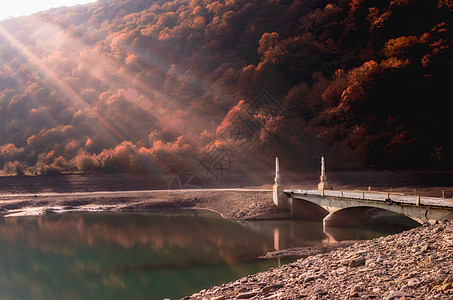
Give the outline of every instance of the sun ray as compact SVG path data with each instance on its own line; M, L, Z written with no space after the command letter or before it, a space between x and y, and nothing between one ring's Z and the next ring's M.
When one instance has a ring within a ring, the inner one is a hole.
M68 106L81 109L86 109L91 107L76 90L63 80L60 79L56 73L51 68L47 67L43 60L34 55L28 48L21 43L11 34L0 25L0 35L7 40L9 44L17 50L21 54L24 59L37 68L38 71L52 87L59 91L62 96L62 100L65 100ZM121 140L121 136L115 128L109 124L110 123L99 115L98 116L97 122L106 129L106 134L110 133L114 138Z
M88 120L93 127L99 127L112 142L117 145L132 138L136 140L142 138L131 126L121 119L112 119L92 103L100 103L102 90L93 93L99 98L88 101L82 95L83 90L90 87L90 81L100 81L111 97L122 97L131 105L139 108L157 120L156 127L168 130L184 137L186 141L200 149L199 144L200 134L207 129L214 132L217 125L213 117L202 112L204 108L188 110L184 100L170 96L149 84L149 78L137 78L137 71L125 61L128 56L135 55L141 59L143 64L148 66L154 71L167 76L170 70L176 78L176 84L181 84L195 90L197 94L202 95L210 93L234 103L240 100L221 87L214 85L208 78L200 79L190 71L171 64L159 54L140 47L133 47L130 43L120 42L116 45L124 55L116 58L103 54L99 47L90 47L57 25L41 19L35 15L34 21L37 25L31 38L40 49L39 53L45 53L44 57L40 58L24 45L4 28L0 27L0 34L32 65L36 67L46 83L57 90L62 95L68 106L78 109L88 115ZM65 63L75 67L70 75L61 76L62 71L58 69L61 62L61 57L65 57ZM51 33L54 38L50 44L41 41L43 32L47 34ZM108 45L113 41L103 41ZM58 61L53 62L53 54ZM157 128L149 128L150 133ZM164 170L166 166L159 166Z

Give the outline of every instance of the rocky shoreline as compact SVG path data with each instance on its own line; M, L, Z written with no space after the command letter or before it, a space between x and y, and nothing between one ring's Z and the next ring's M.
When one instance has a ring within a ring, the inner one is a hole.
M366 241L358 242L346 247L340 247L329 252L316 254L284 266L242 278L236 281L211 288L183 298L187 300L192 299L208 299L212 300L233 299L416 299L453 299L453 221L444 221L439 224L420 227L397 234Z

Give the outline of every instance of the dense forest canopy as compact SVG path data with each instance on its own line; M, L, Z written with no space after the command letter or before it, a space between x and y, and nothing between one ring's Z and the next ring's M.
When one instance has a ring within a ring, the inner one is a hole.
M267 169L276 155L283 156L282 164L296 168L317 166L321 154L326 155L330 168L443 168L452 166L452 132L450 107L452 70L452 26L453 0L331 0L100 0L92 4L57 9L0 22L0 167L7 173L35 172L45 174L67 171L148 172L163 174L201 170L217 179L226 172Z

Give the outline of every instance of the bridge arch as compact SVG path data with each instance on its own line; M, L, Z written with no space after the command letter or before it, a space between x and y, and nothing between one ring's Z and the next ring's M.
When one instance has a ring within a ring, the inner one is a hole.
M303 199L292 199L292 214L297 218L303 219L309 221L321 221L327 216L331 213L329 210L311 201Z
M354 212L354 210L370 213L374 209L378 209L388 213L393 213L397 216L404 216L420 224L429 221L431 217L431 210L420 210L420 208L415 206L393 205L383 201L364 201L361 199L348 198L346 202L346 199L338 197L324 197L317 195L294 194L288 193L289 198L290 196L291 207L297 207L296 211L297 211L299 215L304 215L301 211L304 209L314 210L319 212L319 209L322 208L321 212L329 212L324 216L328 221L332 219L334 214L344 210ZM307 206L306 202L311 202L314 206Z
M401 211L396 212L386 207L377 207L369 205L361 205L357 206L351 206L333 211L324 218L324 226L349 227L360 225L396 225L409 228L416 227L422 224L422 220L417 219L400 212Z

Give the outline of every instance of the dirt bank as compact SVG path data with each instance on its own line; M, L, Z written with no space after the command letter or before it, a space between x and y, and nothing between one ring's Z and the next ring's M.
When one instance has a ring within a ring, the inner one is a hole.
M137 191L113 192L67 193L15 194L0 195L0 212L5 216L13 216L36 215L74 211L137 211L171 209L207 209L217 212L223 217L230 219L245 219L264 214L274 213L278 211L272 201L272 195L271 191L247 190L228 191L222 190L186 190L172 191Z

